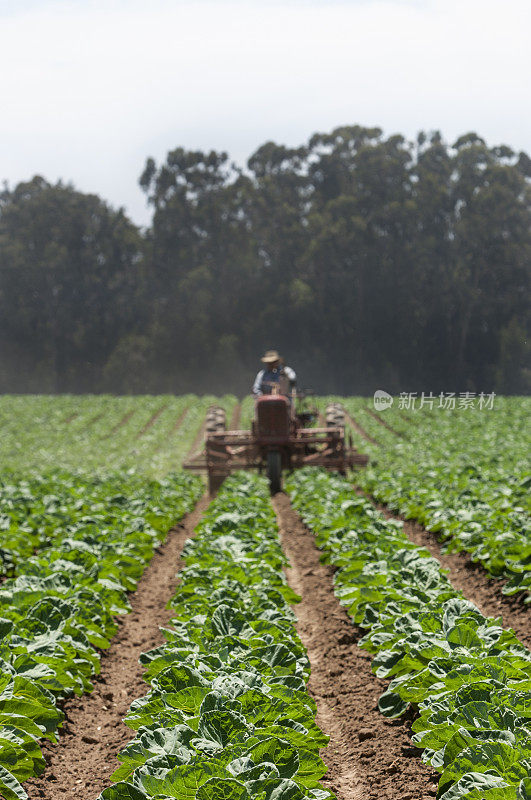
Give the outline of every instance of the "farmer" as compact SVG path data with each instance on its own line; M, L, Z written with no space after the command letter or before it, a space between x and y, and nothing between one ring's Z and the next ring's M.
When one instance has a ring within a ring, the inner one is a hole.
M295 386L296 382L296 375L293 369L285 365L277 350L268 350L261 360L265 366L257 374L253 387L253 395L256 397L266 394L271 394L273 390L273 384L280 384L281 393L288 395Z

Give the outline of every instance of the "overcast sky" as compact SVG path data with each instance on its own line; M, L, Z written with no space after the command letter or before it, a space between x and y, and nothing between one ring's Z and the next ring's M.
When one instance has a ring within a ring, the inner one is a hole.
M267 139L294 146L307 140L314 131L327 131L341 124L378 125L388 134L398 132L413 138L418 130L439 129L448 142L473 129L492 145L503 143L531 154L531 0L241 0L0 0L0 179L13 185L38 173L54 183L59 177L86 192L95 192L115 206L123 206L138 224L147 224L150 217L137 181L148 155L160 162L173 147L226 150L240 164Z

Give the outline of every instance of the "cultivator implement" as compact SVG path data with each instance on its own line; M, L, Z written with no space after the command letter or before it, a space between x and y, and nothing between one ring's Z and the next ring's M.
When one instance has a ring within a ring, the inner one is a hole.
M307 424L311 414L306 410L298 415L293 411L294 401L279 394L262 396L256 400L255 415L251 430L240 430L226 431L219 428L207 430L204 451L192 457L182 465L187 470L208 471L210 493L214 493L231 472L244 469L255 469L268 475L272 492L280 491L282 470L293 470L308 466L319 466L344 474L350 468L367 465L368 456L357 452L350 441L346 441L344 418L336 404L326 412L326 427L303 427L301 419ZM210 410L208 419L213 419L216 415Z

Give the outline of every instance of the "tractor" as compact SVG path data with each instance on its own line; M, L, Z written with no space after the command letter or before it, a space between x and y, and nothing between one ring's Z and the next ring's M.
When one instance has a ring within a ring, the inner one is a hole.
M291 470L307 466L321 466L344 474L350 467L367 465L368 456L357 452L353 447L350 433L346 442L344 409L337 403L328 404L324 421L315 408L310 408L302 395L282 393L278 384L273 384L272 393L256 398L251 430L226 430L226 419L224 409L212 406L207 415L205 447L203 452L192 457L182 465L187 470L207 470L209 491L213 495L232 471L244 469L255 469L267 475L272 495L282 489L282 470ZM314 423L320 419L325 423L323 427L314 427Z

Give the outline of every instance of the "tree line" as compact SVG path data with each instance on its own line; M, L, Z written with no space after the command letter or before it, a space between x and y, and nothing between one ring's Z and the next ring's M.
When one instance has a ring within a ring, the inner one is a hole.
M473 132L448 145L438 132L419 134L413 143L398 135L385 137L380 129L351 126L313 135L305 145L293 149L268 141L251 156L244 168L233 164L226 153L173 149L161 165L148 157L139 181L152 210L152 223L144 230L95 195L81 193L68 183L51 184L40 176L0 192L0 392L107 392L120 393L247 392L264 349L278 348L299 374L299 382L321 393L372 393L377 387L391 391L490 391L526 394L531 388L529 356L529 281L531 258L530 191L531 159L504 146L491 148Z

